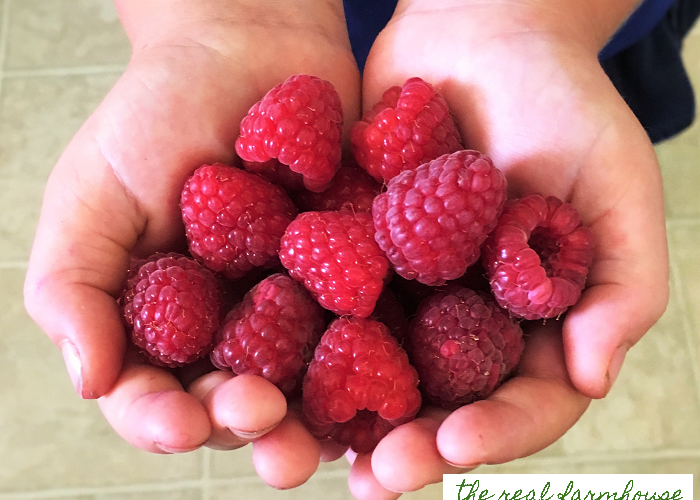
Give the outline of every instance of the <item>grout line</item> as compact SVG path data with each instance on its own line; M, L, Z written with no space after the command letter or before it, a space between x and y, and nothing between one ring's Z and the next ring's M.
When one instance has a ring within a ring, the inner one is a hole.
M15 78L35 77L58 76L91 75L110 73L123 73L127 65L94 65L94 66L58 68L35 69L3 71L3 78Z
M4 77L3 73L5 64L5 60L7 48L8 33L9 29L10 9L11 0L3 0L2 5L2 17L0 21L0 99L2 98L2 90ZM0 100L0 107L2 102L1 100Z
M689 459L700 459L700 450L696 449L661 449L663 450L614 451L563 456L543 457L532 457L515 461L506 465L521 468L529 467L533 465L538 466L567 465L579 465L595 463L602 463L637 462L656 460Z
M667 228L683 227L694 226L700 226L700 217L694 216L682 216L680 217L667 218L666 223Z
M202 483L202 500L211 500L211 472L212 452L210 448L205 448L203 452L202 459L203 476Z
M26 269L28 266L28 262L25 260L21 261L0 261L0 270L11 269Z
M96 495L122 494L152 492L162 492L177 491L185 489L197 489L202 487L202 480L186 480L166 483L137 484L120 486L108 486L86 487L64 488L32 492L0 493L0 500L35 500Z

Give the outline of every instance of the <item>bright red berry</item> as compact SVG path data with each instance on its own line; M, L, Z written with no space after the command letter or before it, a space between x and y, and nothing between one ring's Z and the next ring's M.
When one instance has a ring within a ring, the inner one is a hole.
M440 285L463 275L468 267L479 259L481 245L496 225L506 198L506 181L501 172L495 168L489 158L475 151L465 150L438 158L413 170L404 171L389 182L387 191L376 198L372 210L376 232L376 239L399 275L432 286Z
M278 261L279 241L289 223L293 220L298 210L283 191L258 175L221 164L199 167L185 184L181 198L181 208L190 250L193 255L211 269L221 273L229 279L238 279L255 267L273 267Z
M356 167L343 166L339 170L326 190L320 193L316 193L308 191L301 191L294 196L295 204L303 211L337 211L343 209L349 209L355 212L370 212L374 198L380 193L381 187L366 171Z
M130 270L120 301L124 321L132 340L153 363L160 366L176 367L190 363L209 353L212 347L212 337L219 324L221 297L217 282L213 274L196 261L176 253L158 254L139 262Z
M593 237L589 229L581 225L579 215L575 208L553 196L530 195L518 200L508 202L494 232L484 245L483 262L489 278L492 290L499 304L515 316L531 320L556 317L577 302L584 287L589 268L593 259Z
M304 284L314 297L323 307L340 315L369 316L375 307L389 269L389 264L384 254L375 241L371 214L364 212L356 214L350 211L336 212L303 212L290 224L281 240L280 260L291 276Z
M276 159L272 159L262 163L242 161L243 165L246 170L260 175L268 180L275 185L280 187L289 193L295 191L302 190L304 186L304 182L302 174L291 171L288 166L282 164Z
M358 453L369 453L391 429L414 418L421 405L421 397L417 387L418 379L416 371L409 363L406 353L392 336L386 326L374 320L344 317L334 321L323 335L304 379L303 390L303 412L312 433L318 437L328 437L343 445L349 446Z
M424 394L434 403L452 409L488 397L518 365L524 346L521 328L488 295L453 285L444 290L436 293L422 302L411 326L406 344L410 360L418 372Z
M291 393L298 387L306 367L325 328L324 311L300 284L283 274L275 274L262 281L247 293L243 300L228 313L216 336L216 346L211 354L212 363L219 369L230 370L237 374L249 374L261 376L278 386L285 394Z
M387 182L402 171L415 168L444 154L451 153L462 148L459 133L445 101L430 84L419 78L411 78L404 83L403 87L394 86L384 93L382 101L378 103L358 122L351 128L351 140L355 157L359 165L366 170L377 180Z
M341 156L342 109L339 95L331 83L309 75L297 75L291 77L268 92L263 99L252 107L240 124L240 135L235 144L237 154L245 161L262 163L275 158L295 172L303 175L305 187L312 191L322 191L327 187L338 168Z

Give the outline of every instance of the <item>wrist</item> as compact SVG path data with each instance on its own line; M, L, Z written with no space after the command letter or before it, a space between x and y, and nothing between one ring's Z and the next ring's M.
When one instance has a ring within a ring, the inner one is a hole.
M202 37L217 36L219 31L227 31L240 29L306 27L329 37L337 38L340 25L345 32L345 22L342 0L289 0L282 2L275 0L150 0L146 2L139 0L114 0L122 23L135 51L146 47L165 43L185 37L198 40Z
M470 29L476 25L479 32L504 33L527 32L582 46L585 50L596 56L642 0L507 0L492 3L481 0L400 0L396 13L396 17L406 13L434 12L440 10L459 16L469 25L464 27Z

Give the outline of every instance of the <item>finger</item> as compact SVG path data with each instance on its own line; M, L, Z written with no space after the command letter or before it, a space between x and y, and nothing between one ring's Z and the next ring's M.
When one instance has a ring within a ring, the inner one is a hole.
M472 468L482 464L503 463L532 454L548 446L564 434L580 418L591 400L579 394L569 381L564 361L561 333L553 321L544 326L538 326L527 339L518 375L505 384L486 400L480 401L461 407L445 419L437 433L437 448L445 460L458 466Z
M120 372L125 345L125 336L116 302L129 262L128 248L134 245L144 220L93 143L80 135L62 158L52 174L46 188L40 221L30 259L25 286L25 305L30 315L57 345L62 348L71 377L79 394L86 398L97 398L111 389ZM70 158L75 158L75 148L81 148L79 159L94 167L83 175L70 168Z
M186 393L175 377L170 373L154 366L128 361L113 389L107 394L99 399L98 403L105 417L118 434L128 442L137 447L153 453L173 453L190 451L198 448L208 440L211 428L207 414L203 406L192 396Z
M280 489L287 489L296 487L306 482L319 467L321 449L319 443L302 424L296 410L288 412L280 424L271 431L253 442L253 462L258 475L270 486Z
M463 472L458 468L447 464L438 451L436 439L439 426L450 413L444 410L434 410L415 420L400 426L390 432L377 446L372 454L372 471L377 481L385 488L391 491L400 492L416 491L430 484L442 481L443 474Z
M394 492L387 489L377 480L372 471L372 454L361 454L356 456L352 465L348 481L350 491L357 500L394 500L400 497L401 493Z
M188 391L202 404L209 415L212 429L210 438L205 445L217 449L234 449L262 436L276 427L283 419L287 411L286 399L279 389L261 377L246 375L236 376L230 372L214 371L202 377L193 383Z

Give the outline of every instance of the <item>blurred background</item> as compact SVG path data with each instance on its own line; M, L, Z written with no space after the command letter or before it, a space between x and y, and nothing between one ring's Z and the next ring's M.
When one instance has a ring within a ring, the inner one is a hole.
M346 482L348 466L344 459L326 465L305 485L292 491L278 492L258 480L252 465L250 447L228 453L205 450L174 456L150 455L123 442L105 422L95 402L79 400L72 387L59 352L28 317L22 303L22 287L46 178L66 144L119 77L129 60L130 48L110 0L0 0L0 500L58 499L63 500L216 500L234 498L281 499L351 499ZM700 125L696 123L690 130L656 148L664 176L671 264L671 300L665 316L630 352L617 382L606 401L595 401L577 425L558 442L534 456L505 465L481 467L478 472L546 473L695 473L695 493L700 492L700 194ZM685 45L685 59L696 89L700 90L700 27L696 27ZM406 496L406 499L442 499L440 484Z

